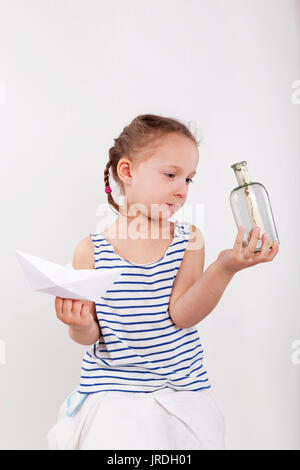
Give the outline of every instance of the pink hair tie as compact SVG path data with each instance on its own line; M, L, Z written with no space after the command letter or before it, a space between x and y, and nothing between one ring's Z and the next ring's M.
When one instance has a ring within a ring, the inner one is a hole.
M112 188L111 190L110 186L106 186L105 188L105 192L107 193L111 193L112 192Z

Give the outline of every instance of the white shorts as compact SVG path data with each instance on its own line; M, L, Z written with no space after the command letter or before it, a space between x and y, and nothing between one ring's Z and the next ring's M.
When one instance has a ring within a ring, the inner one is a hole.
M133 450L137 449L156 450L206 450L210 449L219 450L225 450L224 436L225 430L224 419L209 389L200 391L178 391L168 388L149 393L140 393L107 391L84 395L80 394L76 389L66 398L59 411L57 422L50 430L47 435L49 450Z

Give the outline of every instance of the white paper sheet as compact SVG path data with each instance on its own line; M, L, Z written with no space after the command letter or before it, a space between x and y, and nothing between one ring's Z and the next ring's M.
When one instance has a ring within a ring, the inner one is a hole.
M16 250L18 259L30 285L33 290L64 298L86 300L97 302L121 275L122 269L74 269L71 263L64 265L60 265L44 259Z

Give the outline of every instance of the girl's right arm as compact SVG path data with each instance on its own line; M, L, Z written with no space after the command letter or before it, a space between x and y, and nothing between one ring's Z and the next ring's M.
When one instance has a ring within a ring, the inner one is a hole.
M94 302L57 297L55 299L55 307L57 318L69 326L69 336L77 343L85 345L92 345L98 340L101 332L99 325ZM93 243L90 237L86 237L79 243L75 249L73 259L73 265L74 269L94 269L94 248Z

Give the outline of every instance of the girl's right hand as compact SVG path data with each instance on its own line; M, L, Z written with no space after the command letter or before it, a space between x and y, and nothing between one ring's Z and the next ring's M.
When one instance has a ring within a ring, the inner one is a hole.
M84 329L90 326L95 320L93 314L89 305L91 302L74 299L70 299L66 298L56 297L55 300L55 307L57 318L67 325L73 328L78 329Z
M258 230L253 229L247 240L250 240L246 246L243 245L243 237L245 230L245 226L240 226L238 231L233 249L223 250L218 256L217 261L223 269L233 275L237 272L243 269L254 266L259 263L263 263L273 261L279 250L279 244L278 240L274 240L270 250L270 239L266 233L263 234L261 248L259 252L255 252L258 240L260 236L261 229L257 226Z

